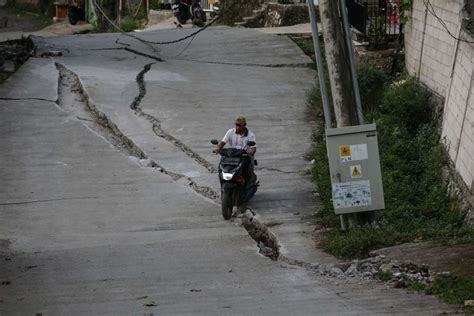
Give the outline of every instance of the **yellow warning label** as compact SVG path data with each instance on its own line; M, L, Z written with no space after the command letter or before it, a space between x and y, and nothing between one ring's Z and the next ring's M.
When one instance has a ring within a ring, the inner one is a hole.
M341 158L346 157L350 157L351 155L351 153L350 146L340 146L339 148L340 152L340 156Z
M351 178L358 178L362 177L362 173L361 166L359 165L352 165L354 166L350 166L351 176Z

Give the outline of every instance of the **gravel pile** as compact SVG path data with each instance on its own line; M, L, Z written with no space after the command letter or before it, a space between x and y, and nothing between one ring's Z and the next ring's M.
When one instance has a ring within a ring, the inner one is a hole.
M355 260L350 262L346 262L333 265L312 265L311 269L320 275L329 276L342 279L348 277L366 279L378 279L394 283L394 287L407 287L409 282L414 281L426 284L433 281L432 275L427 265L419 265L409 262L401 262L385 259L385 256L372 253L369 258L361 260Z

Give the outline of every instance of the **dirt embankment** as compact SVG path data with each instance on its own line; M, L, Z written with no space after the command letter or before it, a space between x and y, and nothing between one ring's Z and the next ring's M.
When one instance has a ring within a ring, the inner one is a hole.
M29 57L33 54L34 50L34 46L32 41L28 38L25 39L13 40L0 43L0 84L4 81L13 73L24 63L28 60Z
M11 32L19 32L17 31L28 32L37 31L52 23L52 19L49 18L40 14L28 12L10 8L0 8L0 33Z

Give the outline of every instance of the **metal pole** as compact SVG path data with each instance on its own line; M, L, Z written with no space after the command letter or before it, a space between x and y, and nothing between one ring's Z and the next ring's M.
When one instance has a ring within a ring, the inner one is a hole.
M339 0L340 6L341 16L342 14L343 29L345 34L347 47L349 56L349 60L351 71L352 80L354 93L355 96L357 115L360 126L364 123L363 119L363 115L360 96L360 92L357 78L353 53L352 39L350 34L348 17L347 12L347 8L344 0Z
M327 88L324 76L324 70L321 47L319 40L319 36L317 24L316 12L314 6L314 0L307 0L308 2L309 14L311 22L313 42L319 80L320 88L322 99L324 116L325 120L325 128L331 128L331 117L329 105L329 101Z

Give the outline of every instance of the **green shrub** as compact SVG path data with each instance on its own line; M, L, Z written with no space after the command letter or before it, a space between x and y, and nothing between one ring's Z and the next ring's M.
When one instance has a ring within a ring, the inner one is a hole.
M321 242L321 245L325 250L334 255L341 258L365 258L370 250L384 247L392 245L401 240L407 239L402 235L395 231L390 227L379 227L365 226L352 229L348 231L344 232L338 229L334 229L324 235Z
M332 228L323 237L321 244L325 250L339 257L359 258L364 257L372 250L418 239L427 239L444 240L455 238L472 241L474 235L472 229L464 226L464 215L450 197L447 182L443 175L443 169L448 166L448 158L444 148L440 141L440 116L430 104L430 93L413 79L394 85L381 84L378 88L369 85L371 81L377 80L379 74L364 70L362 77L366 80L362 86L363 95L367 95L366 87L375 90L384 88L384 92L372 100L372 105L381 104L373 107L373 111L366 114L366 121L375 121L377 125L381 166L386 209L380 212L381 216L377 226L367 226L351 229L345 232L339 230L339 222L332 205L331 186L327 158L324 130L320 126L315 132L313 151L310 158L314 160L312 178L323 202L323 209L317 213L320 224ZM313 93L307 105L320 108L320 97Z
M362 64L357 67L357 75L360 91L361 101L364 113L368 113L366 112L373 113L381 104L385 85L389 82L389 78L383 71L379 70L374 67L366 64Z
M429 294L433 294L439 296L444 302L452 304L464 304L464 301L474 299L474 277L462 277L454 275L442 275L437 277L436 277L434 282L427 288L426 293Z
M127 32L131 32L138 28L139 28L139 24L137 20L132 18L133 17L126 16L121 22L120 27L123 31Z
M435 112L434 114L432 106L430 103L430 94L428 90L416 82L416 80L412 78L398 84L392 84L385 92L383 98L383 106L381 110L381 115L386 114L385 121L391 124L395 124L407 132L412 134L417 132L418 129L431 122L434 118ZM394 120L397 122L392 122L389 120Z
M384 271L380 271L375 274L375 276L376 278L382 281L386 282L392 280L393 276L393 273L390 271L382 272Z

